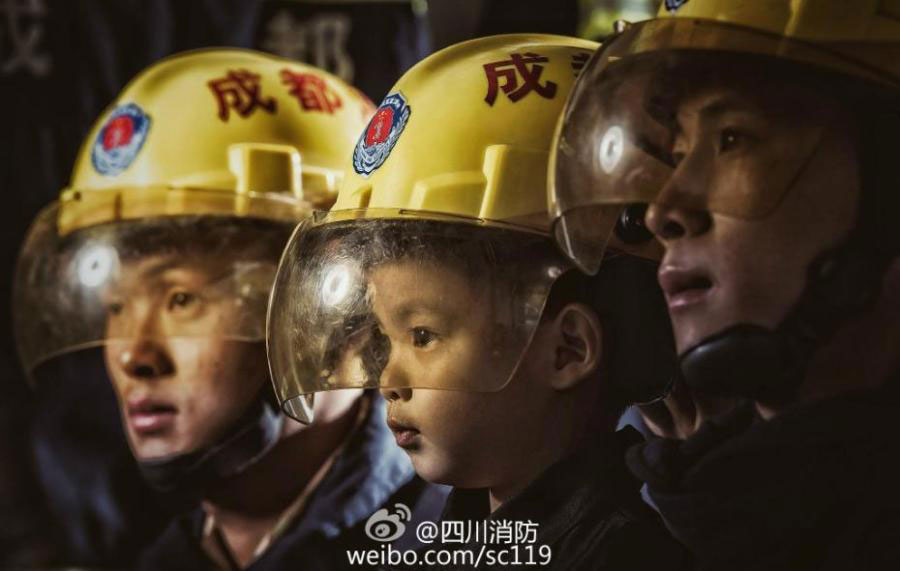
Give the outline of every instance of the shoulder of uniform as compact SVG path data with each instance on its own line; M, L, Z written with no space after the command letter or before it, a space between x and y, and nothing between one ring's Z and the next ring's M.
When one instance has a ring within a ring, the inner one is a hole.
M554 548L554 557L559 552L561 556L573 559L569 568L624 570L664 569L675 571L691 569L691 559L687 550L655 519L637 519L623 510L616 510L600 524L581 523L575 527L564 541Z

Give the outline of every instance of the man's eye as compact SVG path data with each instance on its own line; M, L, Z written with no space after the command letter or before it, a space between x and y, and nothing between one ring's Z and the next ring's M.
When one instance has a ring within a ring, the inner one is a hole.
M197 296L191 292L179 291L173 293L170 297L168 305L169 309L172 310L185 309L189 307L197 301Z
M423 348L431 344L437 337L435 333L427 329L420 327L412 328L413 345L416 347Z
M747 136L743 133L731 128L725 128L720 135L719 148L720 152L726 152L734 149L747 141Z
M112 302L107 304L107 313L110 315L116 316L121 314L124 308L124 304L119 302Z

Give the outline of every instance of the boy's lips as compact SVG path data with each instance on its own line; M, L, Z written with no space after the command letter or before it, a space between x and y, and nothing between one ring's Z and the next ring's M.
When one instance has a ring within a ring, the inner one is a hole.
M127 416L129 423L135 432L142 435L153 434L171 428L174 423L178 410L176 406L168 401L161 399L146 397L131 399L127 400Z
M414 444L415 441L420 434L419 430L410 424L403 421L399 421L392 417L387 420L388 426L394 434L398 447L406 448Z

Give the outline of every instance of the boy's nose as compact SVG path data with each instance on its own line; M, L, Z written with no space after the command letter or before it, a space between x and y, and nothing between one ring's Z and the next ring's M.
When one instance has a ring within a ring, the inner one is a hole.
M389 402L399 400L409 401L412 396L412 389L408 387L390 387L380 389L380 392L384 399Z

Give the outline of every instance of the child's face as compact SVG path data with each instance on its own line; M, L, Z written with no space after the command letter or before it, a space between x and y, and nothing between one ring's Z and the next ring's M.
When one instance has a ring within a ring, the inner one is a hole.
M484 284L487 280L473 280L450 268L436 264L402 260L385 264L373 270L370 277L375 315L381 332L390 341L390 352L381 375L382 392L389 402L388 421L400 445L409 455L419 475L430 481L462 487L484 487L497 485L515 474L540 444L540 427L549 390L533 380L534 361L541 355L533 350L505 388L494 393L459 389L480 384L487 387L502 386L510 369L508 352L499 348L496 315L499 309Z

